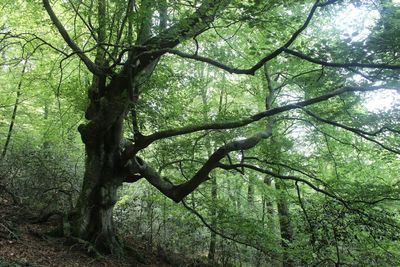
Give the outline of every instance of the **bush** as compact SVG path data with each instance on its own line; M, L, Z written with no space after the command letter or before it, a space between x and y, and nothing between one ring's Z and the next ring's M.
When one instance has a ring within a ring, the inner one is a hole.
M0 184L22 204L34 209L48 212L53 211L65 211L71 208L79 193L83 173L82 158L78 156L71 151L49 148L45 149L27 143L13 150L0 163Z

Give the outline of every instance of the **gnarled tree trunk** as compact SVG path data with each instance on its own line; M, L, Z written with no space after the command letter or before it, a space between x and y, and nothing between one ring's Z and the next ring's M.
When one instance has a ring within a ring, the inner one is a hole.
M167 10L166 1L160 1L159 6L160 22L158 35L152 36L153 1L141 0L139 10L134 9L135 0L128 0L126 18L122 19L119 32L114 36L115 24L108 25L107 18L110 6L106 0L97 0L97 22L91 34L98 45L94 63L87 52L83 51L75 41L69 36L68 32L53 10L49 0L41 0L51 20L68 46L82 61L93 75L92 85L89 91L90 103L85 115L88 122L79 126L79 131L86 150L86 167L82 189L77 204L69 216L71 235L92 243L102 252L120 254L121 250L115 234L112 215L118 187L125 181L133 182L143 177L173 200L179 201L207 179L209 172L216 167L217 162L232 150L236 149L237 145L231 145L218 151L190 182L181 186L175 186L161 177L140 158L136 154L156 140L171 136L171 134L155 134L148 136L143 136L137 127L136 106L139 96L138 85L150 76L160 57L179 44L183 40L192 38L207 30L217 14L229 4L230 0L206 0L191 14L183 18L166 29ZM134 141L121 147L123 122L128 109L133 107ZM136 29L136 44L133 43L133 12L137 12L140 24ZM114 40L113 51L109 50L110 40ZM248 143L242 144L247 147Z
M120 157L122 134L122 127L127 105L123 98L117 97L121 100L119 103L115 100L114 104L105 98L101 102L93 120L86 125L80 125L80 131L85 144L86 154L86 162L83 186L76 207L70 217L71 229L71 234L74 236L90 242L99 250L106 253L121 254L121 249L115 234L113 222L113 208L117 200L117 189L122 184L124 176L120 163ZM100 114L107 109L113 110L115 113L106 121L107 114ZM94 126L90 123L99 124Z

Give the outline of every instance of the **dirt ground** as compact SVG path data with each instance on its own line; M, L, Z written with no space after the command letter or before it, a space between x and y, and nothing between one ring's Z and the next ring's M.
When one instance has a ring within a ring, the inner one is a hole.
M45 266L105 266L109 267L142 266L173 266L156 253L145 251L144 245L136 244L135 245L129 244L133 251L123 259L119 259L108 256L104 256L92 257L88 255L88 248L83 244L78 244L64 238L58 238L50 237L46 234L57 225L57 221L53 219L44 223L33 223L31 219L34 216L26 209L13 203L12 199L0 195L0 267L7 266L30 266L34 267Z

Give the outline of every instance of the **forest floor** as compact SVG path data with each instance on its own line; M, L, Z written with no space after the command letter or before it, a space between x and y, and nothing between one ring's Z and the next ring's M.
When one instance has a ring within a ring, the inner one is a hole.
M36 267L49 266L105 266L109 267L130 266L158 266L162 267L171 266L178 266L173 263L161 252L150 252L145 249L145 244L141 244L133 241L124 240L132 250L124 259L117 259L110 256L102 256L92 257L88 255L87 251L88 247L83 244L72 243L65 238L61 238L49 237L46 233L57 226L57 221L51 220L44 223L34 223L28 219L33 217L32 212L24 208L14 204L12 200L0 195L0 267L9 266L13 267L26 266ZM192 265L193 266L205 266L200 264Z

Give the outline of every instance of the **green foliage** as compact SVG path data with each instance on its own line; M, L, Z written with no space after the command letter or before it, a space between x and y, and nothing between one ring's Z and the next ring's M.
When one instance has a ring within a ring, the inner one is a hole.
M0 169L1 185L7 185L8 189L21 204L45 214L54 211L61 211L66 212L70 210L77 198L80 188L82 169L81 158L76 156L71 148L69 151L65 148L59 150L39 147L25 141L20 147L14 147L12 152L1 162Z
M297 107L239 128L200 131L159 140L138 154L176 186L187 181L202 167L213 152L227 143L244 139L271 126L273 135L252 149L234 151L220 161L221 165L209 174L210 179L185 198L186 207L172 202L143 179L131 185L124 184L120 190L114 213L115 225L120 235L146 241L148 250L164 250L169 254L171 262L184 266L190 263L176 259L184 253L193 266L198 258L207 261L211 243L215 240L215 258L209 264L225 266L279 266L291 261L293 266L394 266L400 261L398 196L400 189L398 176L399 119L398 102L383 111L371 111L367 105L366 92L351 92L305 107ZM79 53L64 43L45 14L40 1L0 1L0 7L5 15L0 18L0 134L3 145L10 132L10 144L0 166L0 182L23 203L41 211L69 211L76 203L84 171L84 149L76 129L84 120L84 113L89 104L88 91L95 79L78 58ZM137 103L129 102L131 110L137 113L139 131L145 136L156 132L188 126L242 120L266 109L266 100L274 94L269 109L326 95L343 86L375 86L399 88L399 71L388 68L331 67L313 63L287 53L283 50L252 76L229 74L214 65L169 54L160 56L155 69L139 82ZM207 30L189 40L182 31L169 38L181 41L176 49L239 69L248 68L286 43L305 21L314 1L233 1L220 13L207 15L216 17ZM338 1L318 10L306 30L299 35L289 48L318 60L340 63L356 62L399 65L400 8L396 1ZM145 35L155 38L159 33L160 14L156 6L146 6L146 1L137 1L132 13L125 16L127 1L117 0L107 1L106 17L98 18L91 0L52 1L54 9L71 37L91 60L105 51L109 58L106 86L128 60L128 53L143 23L150 27ZM186 17L200 7L199 1L167 1L168 28L179 23L186 27L193 21ZM132 113L126 112L124 136L133 139ZM97 44L97 29L103 22L107 43ZM347 10L358 10L360 16L344 23ZM233 167L226 171L223 167L244 163L253 167ZM387 95L387 91L378 89L372 98ZM135 47L145 53L159 48ZM19 93L16 117L11 116ZM126 20L133 24L133 32L128 32ZM117 48L127 49L123 54L114 53ZM105 115L114 110L104 110Z

